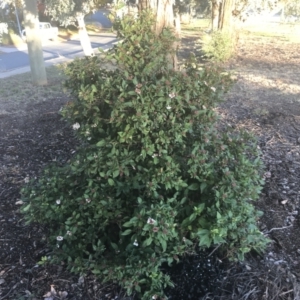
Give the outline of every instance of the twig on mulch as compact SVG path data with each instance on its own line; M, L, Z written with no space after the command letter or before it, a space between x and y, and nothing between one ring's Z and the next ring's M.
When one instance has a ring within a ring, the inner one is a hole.
M290 226L286 226L278 228L273 228L267 232L265 233L268 234L275 230L281 230L289 228L293 226L294 225L288 225Z

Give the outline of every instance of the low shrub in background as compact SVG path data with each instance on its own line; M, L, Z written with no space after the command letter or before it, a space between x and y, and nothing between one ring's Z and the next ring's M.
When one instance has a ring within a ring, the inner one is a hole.
M210 34L205 34L201 42L202 50L207 58L213 61L214 62L221 63L226 61L231 58L234 53L235 50L236 40L232 35L226 32L220 31L215 31Z
M252 203L258 196L261 189L261 163L254 138L243 132L234 132L227 129L219 130L217 123L218 118L215 108L232 83L229 76L215 67L199 68L193 59L188 63L184 71L175 71L170 68L170 54L174 37L171 31L166 29L157 37L151 30L153 19L146 13L135 19L125 18L117 22L118 34L124 39L109 52L99 57L77 59L66 67L67 80L66 85L75 99L63 109L63 115L72 125L82 143L81 147L67 165L61 167L53 165L47 168L40 179L31 182L22 192L24 204L22 209L28 222L38 222L46 225L49 230L48 242L53 246L53 262L66 261L71 270L78 273L84 273L90 270L104 281L116 281L124 287L128 294L137 293L141 299L163 299L165 286L172 286L169 276L161 271L162 263L174 264L185 254L192 255L196 246L202 248L220 245L224 255L240 259L251 249L262 250L267 242L256 226L260 213L255 210Z
M24 44L23 40L22 39L13 29L9 28L7 32L2 34L1 44L2 43L4 45L11 45L18 46Z
M0 43L2 43L2 39L3 35L7 34L8 30L8 26L7 23L0 22Z

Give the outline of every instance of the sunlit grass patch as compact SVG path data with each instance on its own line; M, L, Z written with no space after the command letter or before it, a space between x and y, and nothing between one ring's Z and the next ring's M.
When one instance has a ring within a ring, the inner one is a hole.
M270 24L256 23L258 24L251 24L247 25L247 24L243 26L241 33L247 35L251 35L255 37L270 38L274 38L279 39L283 41L290 42L300 42L300 24L282 23L272 23L272 27Z
M203 31L208 29L210 25L210 19L193 19L190 23L186 24L181 24L182 31L195 32Z
M7 78L1 79L0 98L0 105L5 103L5 105L12 112L16 112L21 110L29 103L37 103L56 98L64 95L63 90L62 83L65 77L59 65L55 66L47 67L46 69L48 81L48 85L42 86L36 86L32 84L31 73L25 73L12 76Z

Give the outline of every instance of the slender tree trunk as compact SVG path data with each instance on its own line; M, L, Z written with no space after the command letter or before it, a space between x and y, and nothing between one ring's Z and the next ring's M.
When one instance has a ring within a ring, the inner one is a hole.
M180 16L179 12L176 12L175 15L175 33L177 38L180 38L181 36L181 27Z
M235 0L223 0L219 8L219 20L218 29L220 30L229 37L231 41L232 51L233 52L235 51L238 43L239 37L239 31L236 26L237 21L234 15L235 4Z
M84 52L85 56L93 56L94 54L94 52L91 45L90 39L87 33L84 20L84 15L80 13L77 13L76 18L76 19L78 23L78 30L80 42Z
M14 3L15 12L18 26L19 33L20 37L22 36L22 32L19 19L18 10L16 4L16 0Z
M216 31L218 28L219 18L219 14L220 0L212 0L211 19L211 31Z
M26 33L26 40L27 44L30 63L31 74L32 78L33 84L40 85L47 85L47 78L44 61L42 47L41 39L39 29L39 24L36 0L25 0L24 16L24 20Z

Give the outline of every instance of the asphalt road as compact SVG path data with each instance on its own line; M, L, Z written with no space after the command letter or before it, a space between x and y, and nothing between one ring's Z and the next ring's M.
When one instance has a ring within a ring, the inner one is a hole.
M6 77L16 74L30 71L29 58L26 43L17 49L13 47L0 47L0 79ZM46 66L71 60L77 57L84 56L80 42L78 38L73 38L72 40L64 42L43 41L42 44L44 60ZM111 47L117 41L113 34L102 33L104 34L90 35L92 46L96 54L98 48L107 49ZM93 22L97 22L97 25L103 28L110 28L112 25L107 16L110 10L102 9L93 14L86 16L86 23Z
M61 42L43 41L43 53L45 64L49 65L66 61L74 59L76 57L84 56L80 42L78 38L73 38L72 40ZM19 49L13 48L0 48L0 78L8 77L14 74L25 72L30 70L29 63L29 58L28 53L27 46L26 44ZM98 48L107 49L111 47L116 41L116 37L112 34L102 33L104 34L90 35L92 46L96 54Z

